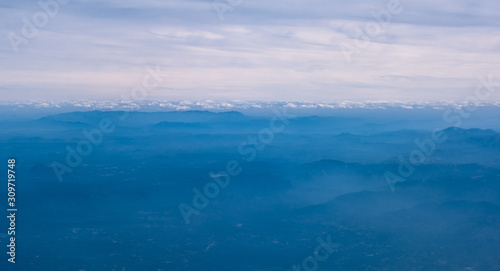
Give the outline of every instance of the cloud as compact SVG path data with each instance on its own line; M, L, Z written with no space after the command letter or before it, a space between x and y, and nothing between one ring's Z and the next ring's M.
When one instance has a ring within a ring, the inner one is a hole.
M381 29L380 33L370 38L366 46L353 55L351 63L346 62L339 43L355 44L357 40L356 29L363 29L368 23L376 21L373 15L386 9L389 1L374 0L362 1L277 1L245 0L224 15L224 21L220 21L210 1L156 1L120 1L74 0L60 7L59 12L26 44L21 45L19 54L14 53L7 37L8 33L21 34L24 16L29 19L41 10L36 1L6 2L0 6L5 16L1 18L0 69L2 99L43 99L48 96L54 99L83 98L118 98L140 82L148 66L160 65L167 76L158 91L149 95L158 99L287 100L327 101L350 100L403 100L410 101L461 100L475 90L478 76L492 74L496 77L500 55L500 3L492 1L446 0L437 4L432 1L401 1L402 13L391 15L391 23Z

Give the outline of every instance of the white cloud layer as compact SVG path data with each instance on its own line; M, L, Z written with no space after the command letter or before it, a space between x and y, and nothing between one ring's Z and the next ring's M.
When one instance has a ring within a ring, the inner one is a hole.
M15 53L8 38L9 32L22 36L23 16L32 21L32 16L43 9L35 1L1 1L0 56L1 100L48 99L118 99L141 81L148 66L160 65L165 78L160 87L148 95L154 99L195 99L334 102L347 100L354 101L460 101L473 92L479 76L493 75L497 82L500 59L500 2L463 0L453 1L401 1L402 13L391 15L391 22L380 29L359 52L351 55L351 63L347 62L339 44L344 43L353 45L357 42L356 27L363 29L367 24L376 22L372 14L385 11L389 1L376 0L358 1L276 1L246 0L225 14L221 22L210 1L175 0L117 1L74 0L60 6L59 10L35 36L19 46L19 52ZM492 101L500 101L500 95L490 97Z

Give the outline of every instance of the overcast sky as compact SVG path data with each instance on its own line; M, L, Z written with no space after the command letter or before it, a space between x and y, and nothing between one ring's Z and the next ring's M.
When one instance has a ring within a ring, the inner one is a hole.
M474 93L479 77L491 74L500 82L500 1L456 0L400 0L400 7L385 0L345 1L311 0L228 0L235 6L220 19L211 1L177 0L73 0L59 6L59 10L44 24L43 10L36 1L2 1L0 5L0 58L1 100L119 99L141 83L147 68L158 65L165 78L158 88L148 92L148 99L300 101L322 102L349 101L458 101ZM36 35L23 35L24 17L32 23L34 14L39 20ZM379 24L373 15L392 11L389 24ZM356 29L371 31L365 44ZM341 44L353 52L348 62ZM500 92L491 100L500 101ZM220 1L218 7L224 7L226 1Z

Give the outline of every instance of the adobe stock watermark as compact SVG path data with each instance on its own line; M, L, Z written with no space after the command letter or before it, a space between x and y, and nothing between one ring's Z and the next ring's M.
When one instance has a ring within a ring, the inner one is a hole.
M88 156L92 153L94 148L99 146L103 142L104 136L113 132L116 127L112 120L108 118L102 118L95 129L89 130L86 129L82 130L83 139L74 146L67 145L65 149L67 152L64 163L61 163L55 160L51 165L60 183L63 181L63 175L67 173L71 173L73 169L81 165L83 161L83 158ZM122 95L122 99L129 101L141 101L145 99L148 94L148 91L154 90L163 80L158 64L155 69L151 68L146 68L147 74L143 77L141 85L137 85L131 90L130 95ZM130 109L128 109L118 118L123 121L128 117Z
M432 156L438 144L444 144L449 138L444 134L443 129L434 129L430 137L423 140L415 139L416 148L406 157L399 155L398 158L399 164L397 173L393 173L392 171L386 171L384 176L392 192L394 192L395 188L394 184L398 182L403 182L415 173L415 168L423 164L428 157ZM491 73L487 78L483 77L479 77L479 83L476 88L473 96L466 97L463 101L464 106L458 107L460 108L449 109L444 112L442 118L447 124L456 127L461 127L464 121L470 117L471 113L477 110L477 106L481 102L487 101L496 91L495 87L500 87L500 82L493 82Z
M205 209L210 204L210 199L214 199L220 194L221 190L226 188L229 184L232 178L237 176L244 170L237 160L231 160L226 163L225 169L217 173L209 172L209 177L213 180L205 184L202 190L195 187L193 191L192 205L181 203L177 206L186 224L190 224L190 217L193 215L199 215L201 210ZM275 115L269 122L269 127L261 129L256 135L251 135L245 140L240 143L237 148L238 152L247 163L253 162L259 153L263 151L267 145L271 144L274 139L275 134L282 133L290 123L289 119L295 117L286 113L283 107L281 112L275 109L273 111Z
M214 0L212 4L212 5L218 16L221 22L222 21L224 20L224 14L229 11L230 12L234 11L234 9L243 3L243 0Z
M340 244L331 242L331 235L327 235L326 243L321 237L317 237L316 241L318 242L318 246L314 249L312 256L307 257L302 260L301 265L293 265L291 271L298 271L302 270L307 271L314 271L318 269L319 262L324 262L328 260L331 255L335 252L338 247L340 247Z
M352 54L360 55L362 49L366 48L371 42L375 38L380 35L383 30L388 27L392 20L393 15L399 15L403 10L400 0L390 0L387 4L385 9L378 12L370 11L373 18L373 21L367 22L364 26L364 30L356 26L354 28L353 26L354 34L353 44L346 42L341 42L339 46L342 52L347 63L350 64L352 61Z
M34 39L42 28L46 27L50 20L56 16L59 13L61 5L64 5L70 2L70 0L42 0L37 2L41 10L36 12L32 15L30 19L24 16L21 19L23 25L21 28L20 34L10 31L7 34L7 38L9 41L14 52L19 53L21 45L27 45L31 39Z

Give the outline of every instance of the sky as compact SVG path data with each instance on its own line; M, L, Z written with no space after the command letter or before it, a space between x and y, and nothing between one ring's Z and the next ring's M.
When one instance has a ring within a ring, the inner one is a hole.
M162 78L158 86L147 91L147 100L226 100L327 102L350 101L459 101L472 94L478 83L478 77L491 75L500 81L500 1L487 0L367 0L363 1L291 0L229 0L225 1L177 0L68 0L14 1L0 0L0 101L97 99L102 100L121 100L143 81L148 69L159 68ZM500 102L500 92L489 99Z

